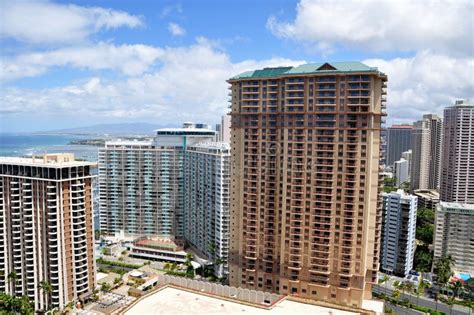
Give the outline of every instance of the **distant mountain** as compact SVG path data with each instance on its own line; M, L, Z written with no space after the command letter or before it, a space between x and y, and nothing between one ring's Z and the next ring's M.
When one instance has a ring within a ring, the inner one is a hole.
M153 135L155 129L170 127L173 127L170 125L160 125L148 123L113 123L109 124L100 124L89 126L56 130L52 130L46 131L36 132L36 134L65 134L88 135L112 135L116 136L121 135Z

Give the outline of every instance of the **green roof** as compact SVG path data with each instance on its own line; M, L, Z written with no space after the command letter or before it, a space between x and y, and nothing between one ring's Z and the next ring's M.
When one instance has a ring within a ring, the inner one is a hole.
M327 73L350 72L378 72L377 67L370 67L360 62L333 62L329 63L314 63L306 64L294 67L287 67L265 68L260 70L248 71L240 74L229 79L232 80L258 78L269 78L289 75L293 75L315 73Z

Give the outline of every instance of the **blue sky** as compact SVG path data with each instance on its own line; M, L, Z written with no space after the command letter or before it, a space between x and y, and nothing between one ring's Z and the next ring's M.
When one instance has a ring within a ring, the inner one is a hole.
M470 1L336 1L314 0L288 1L281 0L263 1L28 1L3 0L1 4L0 57L0 132L22 132L57 129L112 122L149 122L159 124L177 124L190 120L214 123L227 111L227 86L224 80L237 73L266 66L295 65L307 62L361 60L389 75L388 122L408 122L420 118L423 113L439 113L456 99L474 97L473 29L474 7Z

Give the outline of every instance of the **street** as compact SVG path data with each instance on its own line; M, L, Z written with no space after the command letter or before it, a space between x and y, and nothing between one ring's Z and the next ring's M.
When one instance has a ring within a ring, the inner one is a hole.
M408 299L411 303L416 304L418 303L418 305L428 307L435 310L436 309L445 313L455 315L460 315L469 314L469 308L459 305L453 305L451 312L449 306L440 302L437 303L433 300L426 297L420 296L417 303L417 297L410 294L405 293L401 295L401 300ZM375 285L373 288L373 292L379 294L383 293L386 295L391 296L394 291L390 282L386 287L385 284L379 285ZM401 314L405 314L404 310Z

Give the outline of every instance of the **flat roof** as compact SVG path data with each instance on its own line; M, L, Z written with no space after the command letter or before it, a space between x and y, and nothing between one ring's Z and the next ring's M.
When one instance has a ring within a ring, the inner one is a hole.
M442 202L441 200L440 204L444 209L448 208L462 210L467 210L474 211L474 204L465 204L453 202Z
M141 140L125 140L115 139L117 140L106 141L105 144L106 146L111 145L117 145L122 146L126 145L135 146L147 146L152 145L153 141L151 140L147 141Z
M13 165L30 166L39 167L58 168L69 167L90 166L94 166L98 164L94 162L82 161L52 161L52 160L45 162L41 157L35 158L10 157L6 157L0 156L0 164L7 165Z
M379 74L378 67L371 67L359 61L350 61L348 62L337 62L311 63L305 64L294 67L270 67L251 71L247 71L231 78L229 80L249 79L256 78L275 78L283 76L287 76L305 74L317 74L326 73L330 74L335 73L360 72L375 73Z
M141 299L124 314L131 315L156 314L171 315L204 314L234 314L269 315L294 314L332 314L349 315L358 313L333 309L320 306L292 301L285 299L278 303L272 309L266 309L230 301L218 298L191 292L171 287L167 287Z

